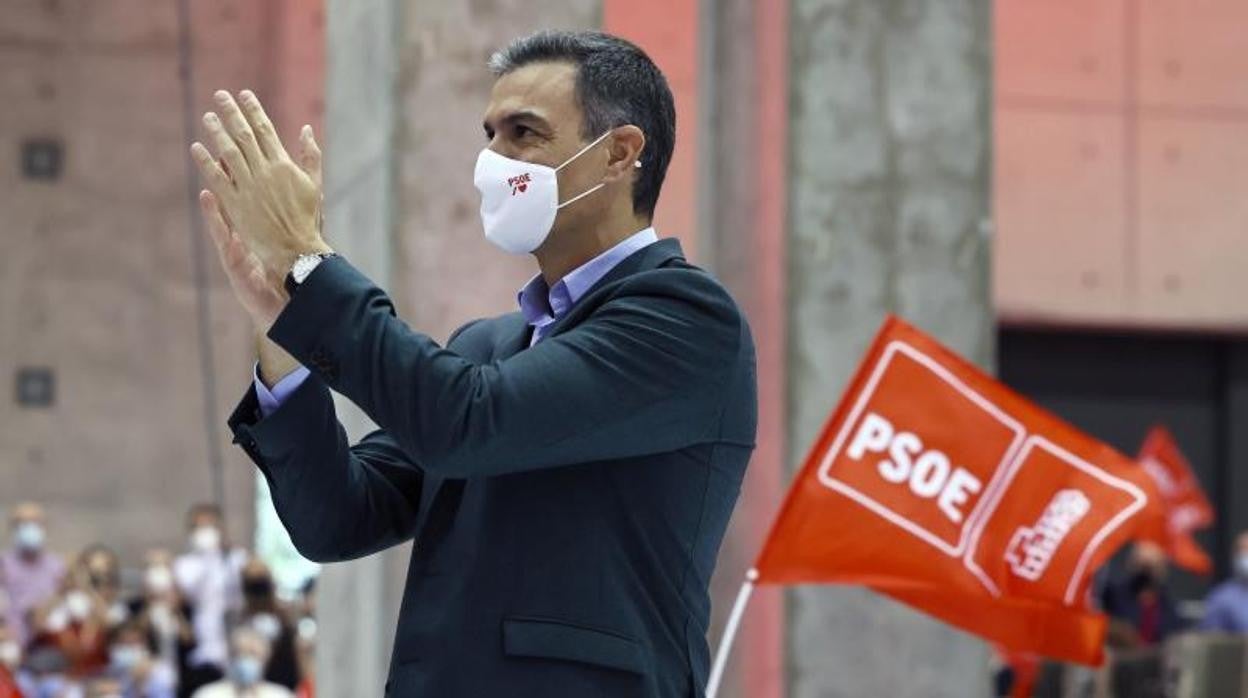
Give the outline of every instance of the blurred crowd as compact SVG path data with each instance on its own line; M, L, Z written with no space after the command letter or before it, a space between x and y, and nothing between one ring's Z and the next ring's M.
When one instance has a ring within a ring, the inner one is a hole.
M71 560L50 551L45 510L37 503L22 503L13 508L9 523L11 546L0 555L0 698L288 698L313 696L314 586L310 583L292 599L279 599L271 572L264 562L227 540L220 510L211 504L195 505L187 515L186 549L176 555L166 550L149 550L141 564L141 574L131 574L124 585L121 562L113 550L102 544L92 544Z
M1108 643L1111 647L1127 649L1156 646L1178 633L1189 630L1242 635L1248 635L1248 531L1237 537L1232 555L1233 569L1230 577L1214 587L1200 607L1200 612L1195 617L1181 612L1168 584L1168 559L1164 550L1154 544L1142 542L1134 543L1122 573L1110 579L1101 593L1101 606L1110 618Z
M1179 602L1171 588L1169 555L1160 547L1150 542L1132 543L1121 566L1100 576L1097 602L1109 619L1106 637L1107 664L1096 671L1050 662L1047 689L1036 688L1037 695L1132 696L1176 695L1175 683L1185 671L1195 670L1201 681L1219 681L1209 662L1196 661L1192 666L1186 665L1195 655L1183 652L1184 640L1187 647L1231 645L1248 638L1248 530L1235 538L1230 575L1215 585L1201 602ZM1018 695L1016 681L1035 687L1042 659L1033 656L1005 653L995 677L995 695Z

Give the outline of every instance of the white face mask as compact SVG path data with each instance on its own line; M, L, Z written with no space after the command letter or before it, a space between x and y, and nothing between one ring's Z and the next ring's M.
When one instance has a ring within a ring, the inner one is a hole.
M110 662L113 667L121 671L130 671L145 661L148 657L147 651L144 647L135 645L120 645L112 648L110 652Z
M1248 554L1241 554L1236 557L1234 562L1235 566L1235 573L1242 579L1248 580Z
M65 607L70 616L74 620L81 621L86 619L90 615L92 608L92 601L90 597L86 592L76 590L68 593L65 598Z
M148 592L152 594L165 594L171 590L174 582L172 573L167 567L161 566L153 566L148 569L145 574L145 585Z
M230 669L231 676L238 685L245 687L251 687L260 682L263 677L264 665L259 658L251 656L239 656L232 661Z
M14 540L16 545L21 549L30 552L36 552L41 550L45 541L45 532L42 526L33 522L24 522L17 527L14 533Z
M190 542L193 549L200 552L214 552L219 550L221 541L220 533L217 528L210 526L200 526L193 530L190 538Z
M70 619L69 614L64 605L60 605L50 611L45 621L46 630L53 634L60 633L68 627Z
M21 649L17 642L11 641L0 643L0 665L7 668L11 671L16 669L19 665L21 661Z
M508 158L486 148L480 153L474 173L474 183L482 196L480 212L486 238L505 251L517 254L529 253L540 247L550 233L559 210L602 188L606 183L601 183L562 203L557 200L559 195L557 172L601 142L612 131L607 131L556 168Z

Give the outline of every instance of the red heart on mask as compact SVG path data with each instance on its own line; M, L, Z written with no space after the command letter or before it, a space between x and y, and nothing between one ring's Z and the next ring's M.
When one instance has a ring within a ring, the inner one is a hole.
M518 185L518 188L521 193L525 192L527 188L527 184L523 183Z

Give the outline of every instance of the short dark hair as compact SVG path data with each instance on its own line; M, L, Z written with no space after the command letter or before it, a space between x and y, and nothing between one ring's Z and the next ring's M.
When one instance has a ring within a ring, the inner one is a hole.
M633 212L652 217L674 148L676 117L673 97L664 75L643 50L629 41L602 32L545 30L517 39L492 55L489 61L491 72L500 77L526 65L539 62L568 62L577 67L575 92L583 114L582 139L590 140L613 128L630 124L638 127L645 133L646 143L633 192Z

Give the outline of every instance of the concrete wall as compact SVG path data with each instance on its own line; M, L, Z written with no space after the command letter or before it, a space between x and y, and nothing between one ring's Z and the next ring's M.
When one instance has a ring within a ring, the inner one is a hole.
M897 312L981 365L990 361L994 328L988 290L988 241L983 231L989 210L990 3L986 0L793 0L792 8L788 375L792 464L800 461L886 312ZM791 695L797 697L909 696L962 698L987 694L986 650L980 642L860 589L809 587L790 592L788 639Z
M698 234L699 262L709 267L728 288L746 313L754 336L758 379L759 417L757 443L711 584L713 602L712 649L718 643L739 586L756 559L788 484L786 406L787 282L786 255L788 91L787 16L773 0L726 0L703 5L702 98L704 102L699 195L703 226ZM762 586L755 591L745 614L720 693L725 698L779 698L785 694L784 589Z
M187 186L187 144L179 67L177 3L131 0L79 3L0 0L0 85L5 95L0 114L0 206L5 253L0 256L0 515L22 497L46 501L51 513L51 546L70 553L97 539L118 546L126 564L138 565L145 547L181 545L184 513L190 503L214 497L209 465L214 450L221 453L230 532L237 541L251 537L254 467L228 443L224 418L247 383L252 356L249 324L232 297L206 244L209 343L217 383L206 387L201 374L202 341L198 325ZM270 81L265 58L275 17L258 3L226 0L193 5L194 138L214 87L263 89ZM31 181L21 177L20 142L31 137L53 137L64 143L64 173L56 181ZM48 366L56 373L56 404L49 409L20 409L15 403L15 371L25 365Z
M396 86L399 3L332 0L326 4L325 130L319 138L325 154L325 228L329 243L383 288L390 288L393 270L395 217L394 153L397 116ZM382 695L403 580L402 572L408 545L362 559L323 567L318 586L317 690L324 696ZM336 395L336 412L353 440L375 428L357 407Z

